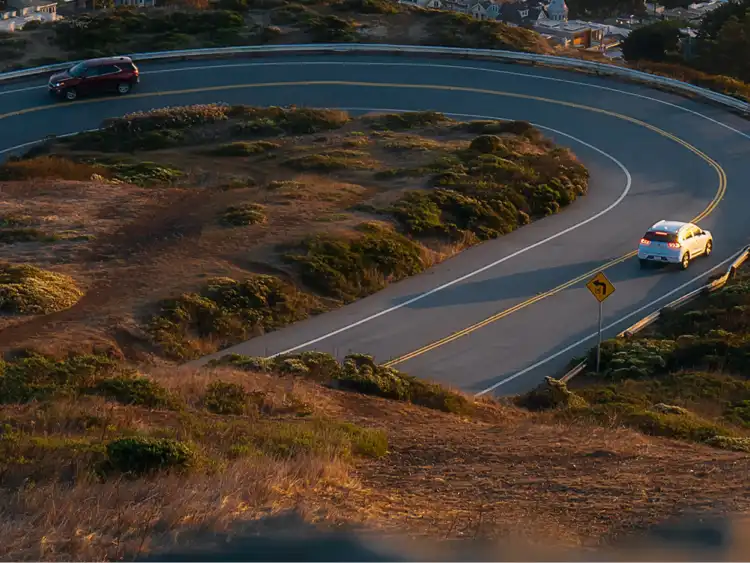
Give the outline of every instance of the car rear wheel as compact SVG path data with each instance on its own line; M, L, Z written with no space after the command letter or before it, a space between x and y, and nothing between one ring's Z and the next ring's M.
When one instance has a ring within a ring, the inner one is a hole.
M646 269L649 265L648 260L643 259L639 259L639 264L641 269Z
M128 83L119 83L117 89L118 93L122 95L129 93L131 89L131 85Z
M706 257L710 256L710 255L712 251L712 241L707 241L705 249L704 254Z
M64 96L68 101L72 101L76 99L78 95L76 89L72 88L65 91Z
M683 256L681 262L681 269L685 271L688 267L690 263L690 256L688 252L686 252Z

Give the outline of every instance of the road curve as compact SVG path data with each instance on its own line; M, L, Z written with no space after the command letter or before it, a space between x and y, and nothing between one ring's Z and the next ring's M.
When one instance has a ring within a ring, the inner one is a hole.
M604 337L611 336L669 301L694 288L750 240L748 181L750 177L750 122L715 107L645 87L555 70L482 62L375 56L328 55L236 61L206 61L143 65L143 80L138 92L125 97L56 104L48 99L41 79L0 86L0 155L13 153L46 136L66 134L97 127L103 118L164 106L216 102L268 105L291 104L348 109L352 114L380 110L437 110L460 117L528 120L542 128L554 140L573 149L591 171L590 193L565 211L468 250L421 275L393 285L361 301L222 351L266 356L290 350L317 349L341 356L354 351L368 353L414 375L432 378L473 392L516 393L529 389L595 343L597 304L583 284L602 267L617 290L604 304ZM640 270L631 254L646 227L661 218L696 219L716 236L713 256L696 260L687 271Z

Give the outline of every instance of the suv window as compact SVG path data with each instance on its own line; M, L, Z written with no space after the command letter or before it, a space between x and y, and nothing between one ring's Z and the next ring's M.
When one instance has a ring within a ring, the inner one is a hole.
M648 231L643 238L649 241L656 242L663 242L667 243L672 242L677 242L678 238L676 234L659 231Z
M75 65L68 71L71 76L76 78L80 78L86 75L88 68L84 63L79 63Z

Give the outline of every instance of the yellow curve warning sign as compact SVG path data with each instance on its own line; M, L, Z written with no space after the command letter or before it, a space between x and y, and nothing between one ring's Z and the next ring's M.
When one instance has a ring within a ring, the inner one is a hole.
M599 302L602 302L615 292L615 287L608 279L603 272L599 272L585 285Z

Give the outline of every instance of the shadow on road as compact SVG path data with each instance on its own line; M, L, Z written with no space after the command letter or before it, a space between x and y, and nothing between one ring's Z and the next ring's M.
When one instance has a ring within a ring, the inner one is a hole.
M499 301L498 300L520 298L527 299L550 290L606 263L599 261L590 261L504 275L499 275L492 278L476 281L467 280L405 306L411 309L424 309L466 304ZM619 268L607 270L607 275L612 282L648 277L658 274L663 270L659 268L640 270L636 260L630 259ZM402 304L422 294L410 294L392 301L394 305Z

